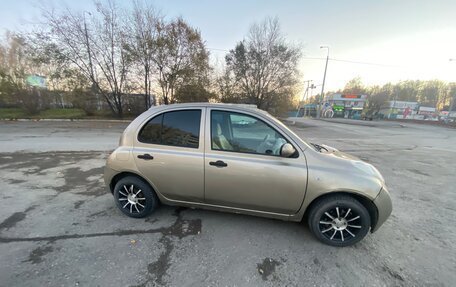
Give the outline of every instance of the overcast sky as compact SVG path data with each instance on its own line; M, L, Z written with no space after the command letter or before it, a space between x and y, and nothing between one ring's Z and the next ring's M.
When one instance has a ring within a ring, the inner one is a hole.
M439 79L447 81L456 81L456 61L450 62L449 58L456 58L456 0L428 0L348 1L308 1L238 0L234 1L196 0L157 0L151 2L168 17L181 16L200 31L211 53L213 63L222 62L226 52L245 36L251 24L260 21L268 16L278 16L283 32L289 41L302 47L304 57L300 64L303 80L313 80L317 86L323 81L324 60L311 58L326 58L326 51L319 48L321 44L330 45L330 57L341 61L330 60L327 75L326 90L334 90L343 87L346 82L357 75L367 84L382 84L389 81L396 82L408 79ZM0 30L24 30L39 19L40 11L35 0L0 0ZM47 5L61 6L60 1L72 9L94 11L93 0L57 1L46 0ZM129 5L130 1L124 1L121 5ZM354 63L344 61L361 62Z

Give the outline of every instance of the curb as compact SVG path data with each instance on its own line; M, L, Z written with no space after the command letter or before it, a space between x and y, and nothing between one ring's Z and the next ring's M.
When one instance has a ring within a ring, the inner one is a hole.
M368 123L363 122L360 120L361 121L360 123L349 121L351 122L345 122L341 120L333 120L325 119L319 118L321 119L317 119L317 120L334 123L350 125L366 126L369 127L377 127L380 125L376 125L378 124L368 122Z

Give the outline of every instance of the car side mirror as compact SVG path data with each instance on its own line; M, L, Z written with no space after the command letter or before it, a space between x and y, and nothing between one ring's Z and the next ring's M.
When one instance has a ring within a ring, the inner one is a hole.
M285 157L291 157L294 153L295 155L296 150L290 143L286 143L282 145L280 151L280 156Z

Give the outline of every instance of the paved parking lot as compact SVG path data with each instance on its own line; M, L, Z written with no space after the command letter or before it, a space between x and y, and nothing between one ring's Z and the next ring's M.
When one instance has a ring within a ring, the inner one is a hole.
M112 196L105 191L102 176L105 159L109 152L116 147L121 132L127 124L120 122L0 122L0 255L0 286L260 286L342 286L389 286L393 285L416 286L453 286L456 281L456 176L456 131L438 127L380 122L364 125L302 120L290 126L304 139L330 145L353 154L375 165L382 173L392 194L394 209L391 217L380 230L353 247L337 248L326 246L316 241L304 224L286 222L248 216L164 206L147 219L129 219L116 209Z

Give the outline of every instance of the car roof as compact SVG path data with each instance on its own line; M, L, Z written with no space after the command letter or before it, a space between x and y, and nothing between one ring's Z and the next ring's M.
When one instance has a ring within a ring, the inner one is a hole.
M219 103L198 102L195 102L191 103L182 103L166 105L154 106L149 109L150 110L155 110L178 108L199 107L224 108L228 108L238 110L240 111L253 112L270 115L267 112L262 110L258 109L256 105L244 104Z
M252 108L257 109L257 106L252 104L244 104L224 103L220 103L200 102L190 102L188 103L178 103L166 105L160 105L156 107L160 107L164 106L173 107L179 107L198 106L208 106L212 107L216 106L227 107L237 107Z

